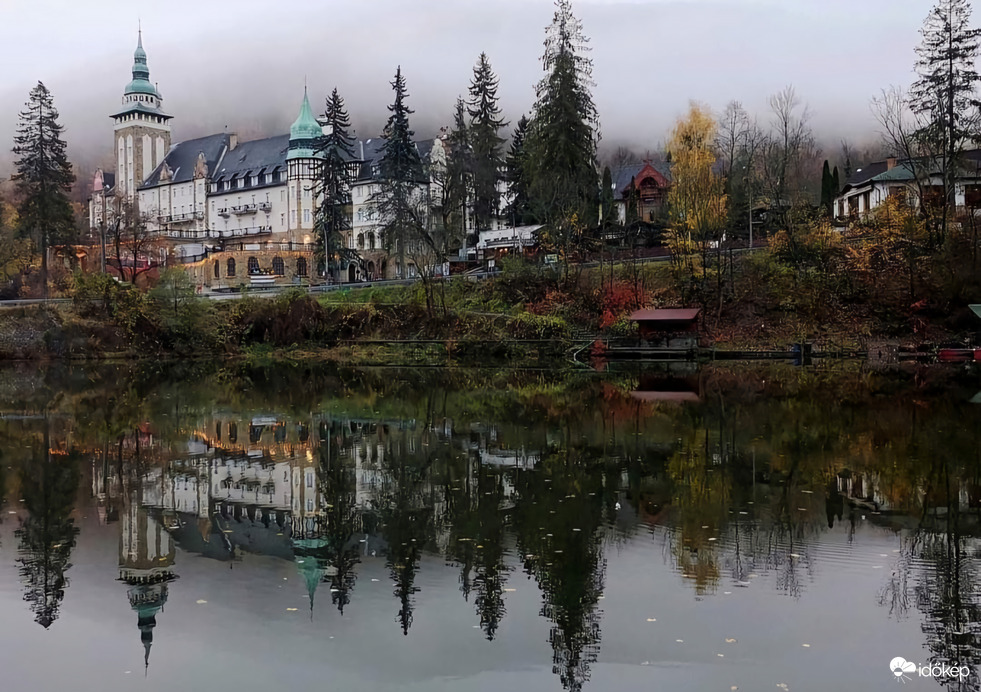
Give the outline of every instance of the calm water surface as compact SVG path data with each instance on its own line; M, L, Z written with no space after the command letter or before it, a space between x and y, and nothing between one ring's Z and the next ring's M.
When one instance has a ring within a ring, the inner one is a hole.
M911 676L908 689L981 689L981 590L978 568L981 495L981 406L969 403L981 382L974 371L925 370L876 375L856 366L806 369L783 367L591 373L108 365L0 370L0 689L11 692L43 690L262 690L305 685L344 690L770 690L897 689L891 659L970 666L964 682Z

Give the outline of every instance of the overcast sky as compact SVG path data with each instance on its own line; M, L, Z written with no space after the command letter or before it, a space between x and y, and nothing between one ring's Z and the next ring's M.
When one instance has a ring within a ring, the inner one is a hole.
M371 136L381 128L391 96L389 81L400 63L407 79L415 131L428 137L450 121L456 96L466 90L476 56L486 50L499 77L502 106L512 122L532 106L534 85L541 75L542 38L554 10L550 0L171 0L158 4L127 0L0 0L0 171L5 173L16 117L32 85L41 79L52 91L68 133L70 156L87 166L110 153L112 137L109 114L116 108L129 77L140 20L152 81L157 82L173 121L174 141L229 129L246 137L284 132L296 115L306 78L318 113L329 90L336 85L346 100L359 136ZM692 98L720 111L730 99L738 99L751 111L765 115L767 96L791 83L810 107L815 132L829 141L873 139L876 127L869 111L869 99L889 84L909 85L919 29L934 0L574 0L573 6L591 40L595 88L605 145L626 142L641 150L657 148Z

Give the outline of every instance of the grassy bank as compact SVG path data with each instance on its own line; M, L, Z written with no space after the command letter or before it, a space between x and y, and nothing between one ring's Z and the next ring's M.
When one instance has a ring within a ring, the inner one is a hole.
M131 357L240 358L256 361L319 359L369 364L526 363L562 361L571 349L596 339L630 338L636 333L627 316L638 307L701 306L702 345L720 348L781 349L801 340L815 341L819 348L863 349L883 340L906 345L971 340L981 325L966 306L981 296L974 252L951 241L945 249L906 265L885 252L873 230L853 239L816 228L804 236L775 238L766 249L743 254L688 255L671 262L622 262L550 271L519 261L506 261L498 278L477 282L458 277L426 286L350 287L315 298L297 291L273 297L244 296L238 300L210 301L198 297L182 272L167 270L156 287L145 293L99 275L75 276L71 306L40 306L0 312L0 359Z

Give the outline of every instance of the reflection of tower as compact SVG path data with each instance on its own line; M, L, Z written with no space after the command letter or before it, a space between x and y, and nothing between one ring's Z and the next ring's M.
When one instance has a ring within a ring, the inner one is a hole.
M129 494L129 503L122 518L119 548L119 580L130 586L127 593L131 607L138 615L138 624L145 653L144 661L147 668L157 613L162 611L168 596L168 583L177 578L174 568L176 550L174 542L158 520L151 516L149 512L140 502L141 492L133 489Z

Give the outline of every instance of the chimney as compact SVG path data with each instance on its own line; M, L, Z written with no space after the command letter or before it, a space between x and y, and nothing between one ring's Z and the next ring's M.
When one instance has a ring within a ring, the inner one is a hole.
M888 157L886 161L887 166L887 170L892 170L897 164L897 157Z
M238 138L236 133L231 133L229 136L229 151L234 150L237 146L238 142Z

